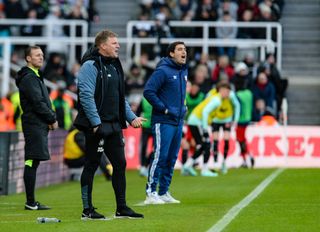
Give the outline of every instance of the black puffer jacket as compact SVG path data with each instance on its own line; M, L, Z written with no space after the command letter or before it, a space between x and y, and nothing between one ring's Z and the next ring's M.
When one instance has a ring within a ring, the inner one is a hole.
M53 124L56 120L56 114L52 109L50 100L47 89L43 81L43 76L38 77L31 69L27 67L23 67L18 73L16 80L16 84L19 90L20 96L20 102L23 113L22 116L22 125L26 124L39 126L47 130L49 124Z
M126 116L124 86L124 75L121 63L118 58L110 58L102 56L98 51L97 47L90 47L83 56L81 63L82 64L89 60L93 60L94 61L93 65L97 68L98 72L96 79L96 84L94 97L95 99L95 103L97 107L100 118L103 119L102 111L107 109L109 107L103 107L112 103L107 101L105 90L106 91L108 90L108 86L112 88L112 86L109 86L108 75L105 68L101 68L104 66L111 63L116 69L118 73L119 79L119 97L118 101L119 107L119 122L122 129L127 128L126 121ZM97 125L91 125L85 113L81 104L81 100L78 92L78 114L74 122L77 129L82 130L87 130Z

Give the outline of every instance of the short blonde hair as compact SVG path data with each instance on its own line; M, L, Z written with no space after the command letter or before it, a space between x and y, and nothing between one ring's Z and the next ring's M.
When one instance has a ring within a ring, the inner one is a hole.
M98 47L103 43L107 41L109 39L107 38L113 37L117 37L119 36L115 33L107 29L105 30L103 30L97 33L95 39L95 46Z

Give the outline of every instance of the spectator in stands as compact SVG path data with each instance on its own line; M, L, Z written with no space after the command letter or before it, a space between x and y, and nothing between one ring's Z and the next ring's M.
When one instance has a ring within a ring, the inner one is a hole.
M150 15L148 11L143 11L139 14L138 19L138 20L141 21L134 25L133 30L133 37L145 38L152 37L155 35L155 28L150 22L146 22L151 20ZM142 52L147 53L149 57L153 59L154 57L154 52L153 50L154 46L149 44L142 44L141 47ZM139 54L134 54L137 55Z
M142 52L138 59L137 64L140 68L144 70L146 74L145 75L145 81L147 81L151 75L154 70L156 64L150 61L149 56L147 52Z
M267 76L266 73L262 72L260 72L257 77L253 85L252 91L253 93L254 98L254 102L255 102L259 99L263 99L266 105L266 107L269 107L273 113L274 115L276 108L276 98L274 85L269 81Z
M268 80L274 85L276 93L277 111L278 112L279 112L281 108L282 100L285 96L286 90L288 86L288 80L282 78L280 72L276 66L276 62L274 54L271 53L267 54L266 60L262 67L261 72L263 69L268 76Z
M237 21L238 15L237 16L238 11L238 7L237 3L231 0L220 0L218 8L218 18L223 18L224 12L228 11L231 17L234 21Z
M164 57L165 55L167 46L161 44L161 39L164 38L168 38L172 37L170 28L168 24L170 17L167 8L163 7L161 8L161 12L156 15L155 26L154 28L155 36L157 39L157 44L155 44L154 49L155 55L157 59L160 59L160 57Z
M257 2L257 0L242 0L239 5L238 12L238 17L239 19L243 18L243 15L246 10L250 10L252 12L253 16L253 21L257 21L260 17L260 11Z
M281 13L279 5L272 0L263 0L259 5L260 10L263 6L264 8L263 4L264 5L270 8L271 9L272 19L276 21L278 21L280 19L281 15Z
M255 99L253 99L254 103L253 107L252 120L253 122L257 122L260 121L260 120L266 111L266 105L265 100L260 98L258 99L253 98Z
M5 2L4 9L5 14L7 19L13 19L26 18L26 14L25 9L24 9L21 1L17 0L9 0Z
M45 27L45 29L43 33L44 36L48 36L50 35L55 38L55 37L60 38L65 38L66 36L64 32L64 28L63 25L59 24L59 21L64 18L63 17L60 7L57 5L53 5L55 6L50 7L50 11L48 15L46 17L46 21L47 19L48 23L52 23L52 27ZM68 54L68 48L67 44L63 43L58 43L54 39L48 43L47 50L49 54L54 52L66 55Z
M257 32L255 28L249 27L239 27L238 32L237 38L256 38L256 34ZM240 19L241 22L253 22L253 13L251 9L246 9L243 13L241 18Z
M43 64L44 58L42 50L37 46L31 46L26 49L25 54L25 58L27 65L20 70L16 79L16 83L20 93L21 107L23 112L22 117L22 126L25 139L25 160L24 179L27 201L25 205L25 210L42 210L51 209L47 206L41 204L35 200L35 193L36 173L40 162L50 159L48 148L48 130L54 130L58 126L55 113L52 109L47 89L43 82L43 77L39 70Z
M201 0L200 2L199 0L195 13L194 20L197 21L215 21L218 19L217 6L216 1L212 0ZM202 33L202 29L200 28L196 28L195 31L195 37L201 37ZM209 36L210 38L214 38L215 36L215 30L212 28L213 29L209 30Z
M191 78L193 82L200 86L200 90L204 93L206 94L207 93L211 90L212 86L212 80L211 80L208 67L204 64L200 64L198 65L197 65L192 73L192 74Z
M212 0L200 0L197 6L194 19L197 21L215 21L218 19L217 8L217 4Z
M222 80L226 80L231 81L234 76L234 69L232 65L231 65L229 61L229 57L225 55L218 57L218 62L212 72L212 75L211 75L213 83L216 83Z
M187 17L188 18L192 19L194 16L196 4L195 5L194 0L178 0L176 6L173 10L173 14L175 19L180 20Z
M130 68L126 75L125 83L125 87L126 93L127 96L131 94L137 94L141 95L143 93L143 89L145 84L146 77L146 73L144 69L134 63L133 63Z
M64 163L68 166L70 173L70 180L75 180L79 181L80 179L81 172L79 173L83 167L85 163L86 158L85 149L85 136L83 132L73 127L71 127L65 140L64 147L64 153L63 155L64 159ZM99 166L103 174L107 180L111 180L112 176L112 166L106 156L102 156Z
M95 0L89 0L89 3L87 8L88 16L88 20L87 18L88 24L88 32L89 36L91 32L92 23L99 23L100 21L99 13L97 9L96 8L95 4Z
M238 28L234 25L235 26L227 27L216 27L216 37L219 39L235 39L237 36ZM218 54L219 56L226 55L228 55L230 60L233 60L235 55L235 51L236 51L235 47L226 47L220 46L217 48ZM229 23L231 24L235 22L233 18L232 20L230 13L227 11L225 11L222 18L219 18L218 22L224 22Z
M254 54L252 50L251 52L249 52L244 55L243 62L247 65L249 73L248 74L254 78L257 76L258 64L256 61L255 55Z
M80 3L82 2L78 2L71 8L71 12L65 17L65 19L70 20L88 20L88 14L86 10L82 4ZM80 62L82 53L81 55L82 50L80 45L77 45L76 48L76 57L78 62ZM78 37L84 36L82 33L82 27L81 25L77 25L76 27L75 36ZM71 31L70 33L71 28L69 26L65 26L65 33L67 36L71 36Z
M65 81L58 81L57 84L58 88L57 91L57 95L52 101L56 113L56 117L58 122L58 127L67 130L69 130L71 126L72 122L72 111L71 107L67 101L63 98L65 94L66 85Z
M153 10L153 0L140 0L140 4L139 4L141 11L143 14L146 13L152 18L154 17Z
M75 87L76 87L76 82L78 75L78 73L80 69L80 64L77 62L75 62L72 66L70 73L71 74L66 76L66 80L67 88L71 91L75 93L76 93L76 91L71 89Z
M241 62L239 63L238 63L235 69L235 75L232 80L232 82L236 90L239 89L239 90L246 89L251 89L253 85L253 81L252 77L249 73L249 72L248 68L246 64L242 62Z
M21 36L41 36L42 34L42 26L34 25L33 26L33 22L37 19L37 11L34 9L30 9L27 13L27 23L26 25L21 27L21 31L20 32Z
M47 15L49 12L49 6L48 1L36 0L31 0L31 2L29 4L29 12L30 10L34 10L36 11L37 19L44 19Z
M154 29L151 23L147 22L145 22L151 20L150 16L148 12L140 12L139 17L138 15L138 20L142 22L140 22L136 23L133 27L133 36L136 37L143 38L152 37L154 33Z

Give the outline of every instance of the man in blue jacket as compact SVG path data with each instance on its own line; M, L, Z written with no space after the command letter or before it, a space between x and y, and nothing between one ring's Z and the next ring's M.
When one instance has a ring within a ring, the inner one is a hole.
M126 179L125 175L126 163L124 148L124 140L122 130L127 127L126 121L136 128L141 126L145 118L138 117L132 112L129 105L125 99L124 90L124 76L122 66L118 57L119 50L120 46L116 34L108 30L104 30L99 32L95 38L95 46L88 50L84 55L81 61L82 65L79 71L78 78L78 97L79 101L78 114L74 124L78 129L84 131L86 143L86 159L81 178L81 189L83 208L81 220L105 220L106 218L101 214L95 211L92 201L92 191L94 174L99 164L104 151L113 166L112 184L116 199L116 218L143 218L143 215L135 212L127 206L126 199Z
M181 203L172 197L169 192L169 188L172 178L174 168L178 154L182 135L183 119L187 110L185 104L187 78L188 74L186 63L187 55L185 43L177 40L169 45L167 51L167 57L161 59L152 75L146 84L144 91L144 96L153 107L152 116L152 130L154 142L154 152L149 169L146 190L147 197L144 203L149 204ZM159 182L159 190L157 193L157 186Z

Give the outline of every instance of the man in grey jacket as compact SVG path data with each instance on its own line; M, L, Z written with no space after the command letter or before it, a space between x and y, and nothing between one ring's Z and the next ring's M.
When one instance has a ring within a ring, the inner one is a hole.
M74 125L85 133L86 141L86 159L84 169L81 178L81 188L83 207L81 220L106 220L104 216L96 211L92 203L92 192L93 180L95 172L100 163L101 155L105 152L113 167L112 185L115 193L117 209L116 208L115 218L143 218L143 215L135 212L126 205L126 179L125 175L126 163L124 148L124 140L122 130L127 127L126 121L136 128L141 127L142 123L145 119L137 116L132 112L129 105L125 99L124 92L124 76L122 66L118 57L118 54L120 46L116 34L108 30L103 30L96 35L95 42L95 46L89 49L84 55L82 59L78 77L78 97L79 101L77 118L75 120Z

